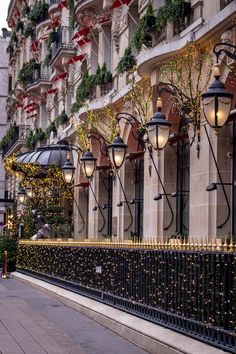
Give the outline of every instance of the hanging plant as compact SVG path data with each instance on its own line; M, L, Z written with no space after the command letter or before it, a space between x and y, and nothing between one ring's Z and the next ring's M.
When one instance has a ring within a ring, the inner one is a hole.
M30 37L33 33L34 29L35 26L31 23L28 23L28 24L23 34L26 38Z
M55 29L55 27L49 34L47 39L46 41L46 45L48 52L51 48L51 44L55 42L56 42L58 35L58 34Z
M175 22L183 20L184 18L185 17L189 15L191 11L191 3L189 3L183 0L173 0L168 6L168 20L171 21Z
M18 20L16 26L16 31L18 32L19 31L23 32L24 28L24 23L22 21Z
M132 55L132 51L131 47L129 47L125 49L123 57L120 60L117 65L116 70L119 75L121 75L125 73L125 72L132 71L136 64L136 60L134 56Z
M21 15L23 16L21 17L24 17L30 13L30 8L26 2L22 9Z
M155 32L156 28L155 13L154 11L151 3L149 3L146 13L143 17L139 19L132 41L132 44L137 51L138 52L140 52L143 44L150 46L151 44L152 38L150 34L151 33Z
M0 151L5 149L9 143L15 136L19 131L19 127L14 123L15 124L11 124L5 135L0 142Z
M22 83L25 83L32 80L34 75L34 72L36 68L36 63L34 59L33 59L28 62L29 63L24 63L20 71L19 72L18 77L18 81Z
M49 138L52 131L55 135L57 132L57 130L56 125L54 120L53 123L52 121L46 130L45 135L46 138Z
M46 45L48 53L47 54L44 60L44 66L49 66L52 59L52 43L53 43L57 40L58 34L54 28L49 34L49 35L46 41Z
M55 121L55 125L57 128L61 125L62 125L66 124L69 120L69 119L66 113L65 114L65 110L63 110L58 116L55 120L54 123Z
M36 128L35 133L34 133L31 131L26 141L26 147L30 150L34 150L39 142L45 139L46 137L45 132L40 128Z
M111 72L107 69L106 63L104 63L101 69L99 65L98 66L95 75L95 84L101 86L108 84L112 82L112 76Z
M14 47L12 43L9 43L8 47L7 47L6 51L8 54L12 54L14 51Z
M45 58L43 64L44 66L49 67L50 65L50 63L52 59L52 49L51 47Z
M150 48L153 44L153 39L157 38L165 28L168 21L177 22L181 22L184 18L190 14L191 10L191 4L183 0L167 0L166 4L154 11L151 3L149 3L146 13L143 17L139 19L132 41L132 44L137 51L137 53L141 51L143 45Z
M42 20L44 19L45 15L49 14L48 13L48 11L49 5L43 0L44 1L39 1L32 9L29 14L28 18L32 23L37 24Z
M71 113L74 113L78 111L84 104L87 99L88 99L91 92L95 86L96 84L96 76L94 75L89 75L88 72L84 73L84 74L80 84L78 85L76 93L76 102L72 105L71 109Z

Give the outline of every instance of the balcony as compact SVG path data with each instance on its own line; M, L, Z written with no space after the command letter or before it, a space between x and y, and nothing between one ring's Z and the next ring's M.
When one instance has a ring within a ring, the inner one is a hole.
M62 60L64 57L67 61L71 56L75 55L76 51L74 48L74 44L72 41L73 34L73 30L68 26L62 26L57 33L56 41L52 43L52 59L50 64L51 66L56 65L62 65Z
M23 146L25 145L26 141L27 138L30 131L30 126L28 125L20 125L16 127L14 134L12 138L5 147L2 151L2 157L3 157L17 151L18 150Z
M49 10L48 10L50 17L53 13L54 16L57 12L60 12L62 8L63 7L61 7L58 5L62 3L62 0L50 0L49 3Z
M38 65L34 71L33 78L27 81L27 85L26 90L28 92L34 90L34 91L38 91L44 86L46 86L51 85L50 80L50 78L52 74L52 69L49 67L44 66L42 65Z
M221 11L223 9L232 2L234 1L232 0L221 0L221 5L220 3L221 7Z

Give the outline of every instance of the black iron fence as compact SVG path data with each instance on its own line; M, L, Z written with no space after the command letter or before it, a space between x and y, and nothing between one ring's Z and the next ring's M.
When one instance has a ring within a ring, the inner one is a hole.
M77 292L104 302L110 305L190 336L235 353L236 347L236 253L232 251L227 252L199 250L143 249L136 248L92 247L66 246L20 243L17 267L22 271L29 271L34 275L56 283Z

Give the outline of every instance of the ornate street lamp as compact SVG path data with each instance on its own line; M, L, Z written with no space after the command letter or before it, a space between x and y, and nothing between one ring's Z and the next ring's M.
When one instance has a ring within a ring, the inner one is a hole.
M152 146L155 150L160 150L164 149L169 139L170 131L172 124L171 122L167 121L165 115L161 112L162 106L162 99L159 97L157 101L157 111L152 118L147 124L147 127L149 140Z
M26 192L24 188L20 188L18 191L18 199L21 204L23 204L25 200L26 194Z
M220 79L220 69L217 63L214 68L213 73L215 79L206 92L202 94L203 111L206 119L208 123L212 128L217 129L222 127L226 122L229 116L230 111L233 97L233 94L227 91L224 84Z
M112 142L112 143L107 146L107 149L109 154L110 160L112 164L116 170L120 169L124 162L126 156L127 146L122 139L119 134L118 132L117 135Z
M65 183L69 184L73 181L75 173L75 169L76 169L70 160L70 156L68 154L67 159L67 161L65 163L62 167L61 169L62 171L63 181L64 179Z
M93 156L92 152L88 149L80 159L80 161L84 175L87 179L90 179L93 175L96 167L96 163L97 159Z

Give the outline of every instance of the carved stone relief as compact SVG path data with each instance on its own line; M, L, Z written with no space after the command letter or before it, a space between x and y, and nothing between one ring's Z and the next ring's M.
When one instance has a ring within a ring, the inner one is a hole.
M112 36L115 46L116 51L119 52L120 46L120 37L122 32L124 31L128 24L128 11L126 7L124 6L122 7L120 7L114 10L113 14L112 29Z

